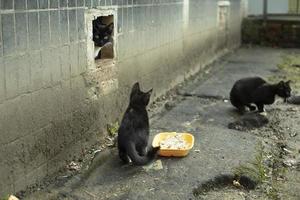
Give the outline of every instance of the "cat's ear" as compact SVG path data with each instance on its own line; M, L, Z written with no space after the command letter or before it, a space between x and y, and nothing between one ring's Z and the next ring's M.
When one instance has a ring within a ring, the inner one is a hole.
M284 84L284 81L280 81L278 84L278 86L284 86L285 82Z
M151 88L147 93L147 94L151 95L153 91L153 88Z
M107 27L109 30L113 30L114 26L114 25L115 24L111 23L107 25Z
M111 23L109 24L105 27L106 31L106 35L107 34L111 35L113 33L114 25L115 24Z
M143 97L144 104L147 105L149 104L152 91L152 89L146 93L145 94Z
M293 81L289 80L286 82L287 85L291 85L289 84Z
M136 92L141 90L140 89L139 82L137 82L133 85L132 90L132 92Z

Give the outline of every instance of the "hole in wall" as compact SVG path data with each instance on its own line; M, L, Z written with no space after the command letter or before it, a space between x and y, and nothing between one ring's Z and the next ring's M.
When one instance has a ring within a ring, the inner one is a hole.
M110 60L114 58L114 36L113 38L114 32L114 17L113 15L109 15L107 16L99 16L95 18L92 22L93 32L94 54L95 63L96 62L101 62L105 60Z

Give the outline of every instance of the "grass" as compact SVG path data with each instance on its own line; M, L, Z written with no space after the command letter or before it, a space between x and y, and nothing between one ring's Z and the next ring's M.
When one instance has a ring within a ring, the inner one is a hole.
M7 195L3 197L0 197L0 200L8 200L9 199L9 195Z
M258 153L255 157L254 161L246 163L247 164L241 165L235 169L235 174L239 176L247 176L255 181L259 184L260 184L267 180L267 169L264 164L264 154L262 144L259 144L257 147Z
M107 124L107 131L109 135L109 136L114 137L117 135L119 127L119 123L118 122L114 122L116 123Z

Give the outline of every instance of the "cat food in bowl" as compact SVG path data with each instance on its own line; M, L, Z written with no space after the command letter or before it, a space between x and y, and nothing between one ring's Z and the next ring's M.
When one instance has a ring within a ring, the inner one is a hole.
M188 133L167 132L156 134L153 140L152 145L154 147L160 146L159 156L176 157L182 157L186 156L189 152L189 150L193 148L194 142L194 137L192 134Z

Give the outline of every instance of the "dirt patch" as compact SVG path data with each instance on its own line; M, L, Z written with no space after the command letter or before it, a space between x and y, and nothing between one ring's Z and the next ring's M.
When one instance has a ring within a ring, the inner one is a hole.
M247 113L242 116L237 120L228 124L228 127L229 129L233 129L241 131L251 130L265 126L269 121L267 117L259 113L255 113L257 112L253 113Z
M273 108L267 110L267 116L262 116L268 119L268 123L264 124L264 126L259 128L248 127L248 125L242 127L242 131L253 134L260 138L262 142L257 146L257 154L254 160L245 164L241 165L237 168L232 170L234 175L229 175L212 178L212 179L199 185L193 192L198 199L218 199L218 197L222 197L226 194L229 199L272 199L277 200L285 198L288 199L294 199L290 194L297 193L297 187L288 187L288 193L283 185L289 185L300 184L291 181L287 178L291 172L298 170L298 163L300 163L297 159L300 158L299 146L290 146L290 143L294 144L296 140L300 140L297 132L300 128L296 121L299 120L300 113L300 109L292 105L286 104L281 101L277 101L272 107ZM257 184L256 190L249 190L251 188L237 178L243 176L249 178L252 182ZM237 123L241 123L238 119ZM300 175L295 180L299 179Z

